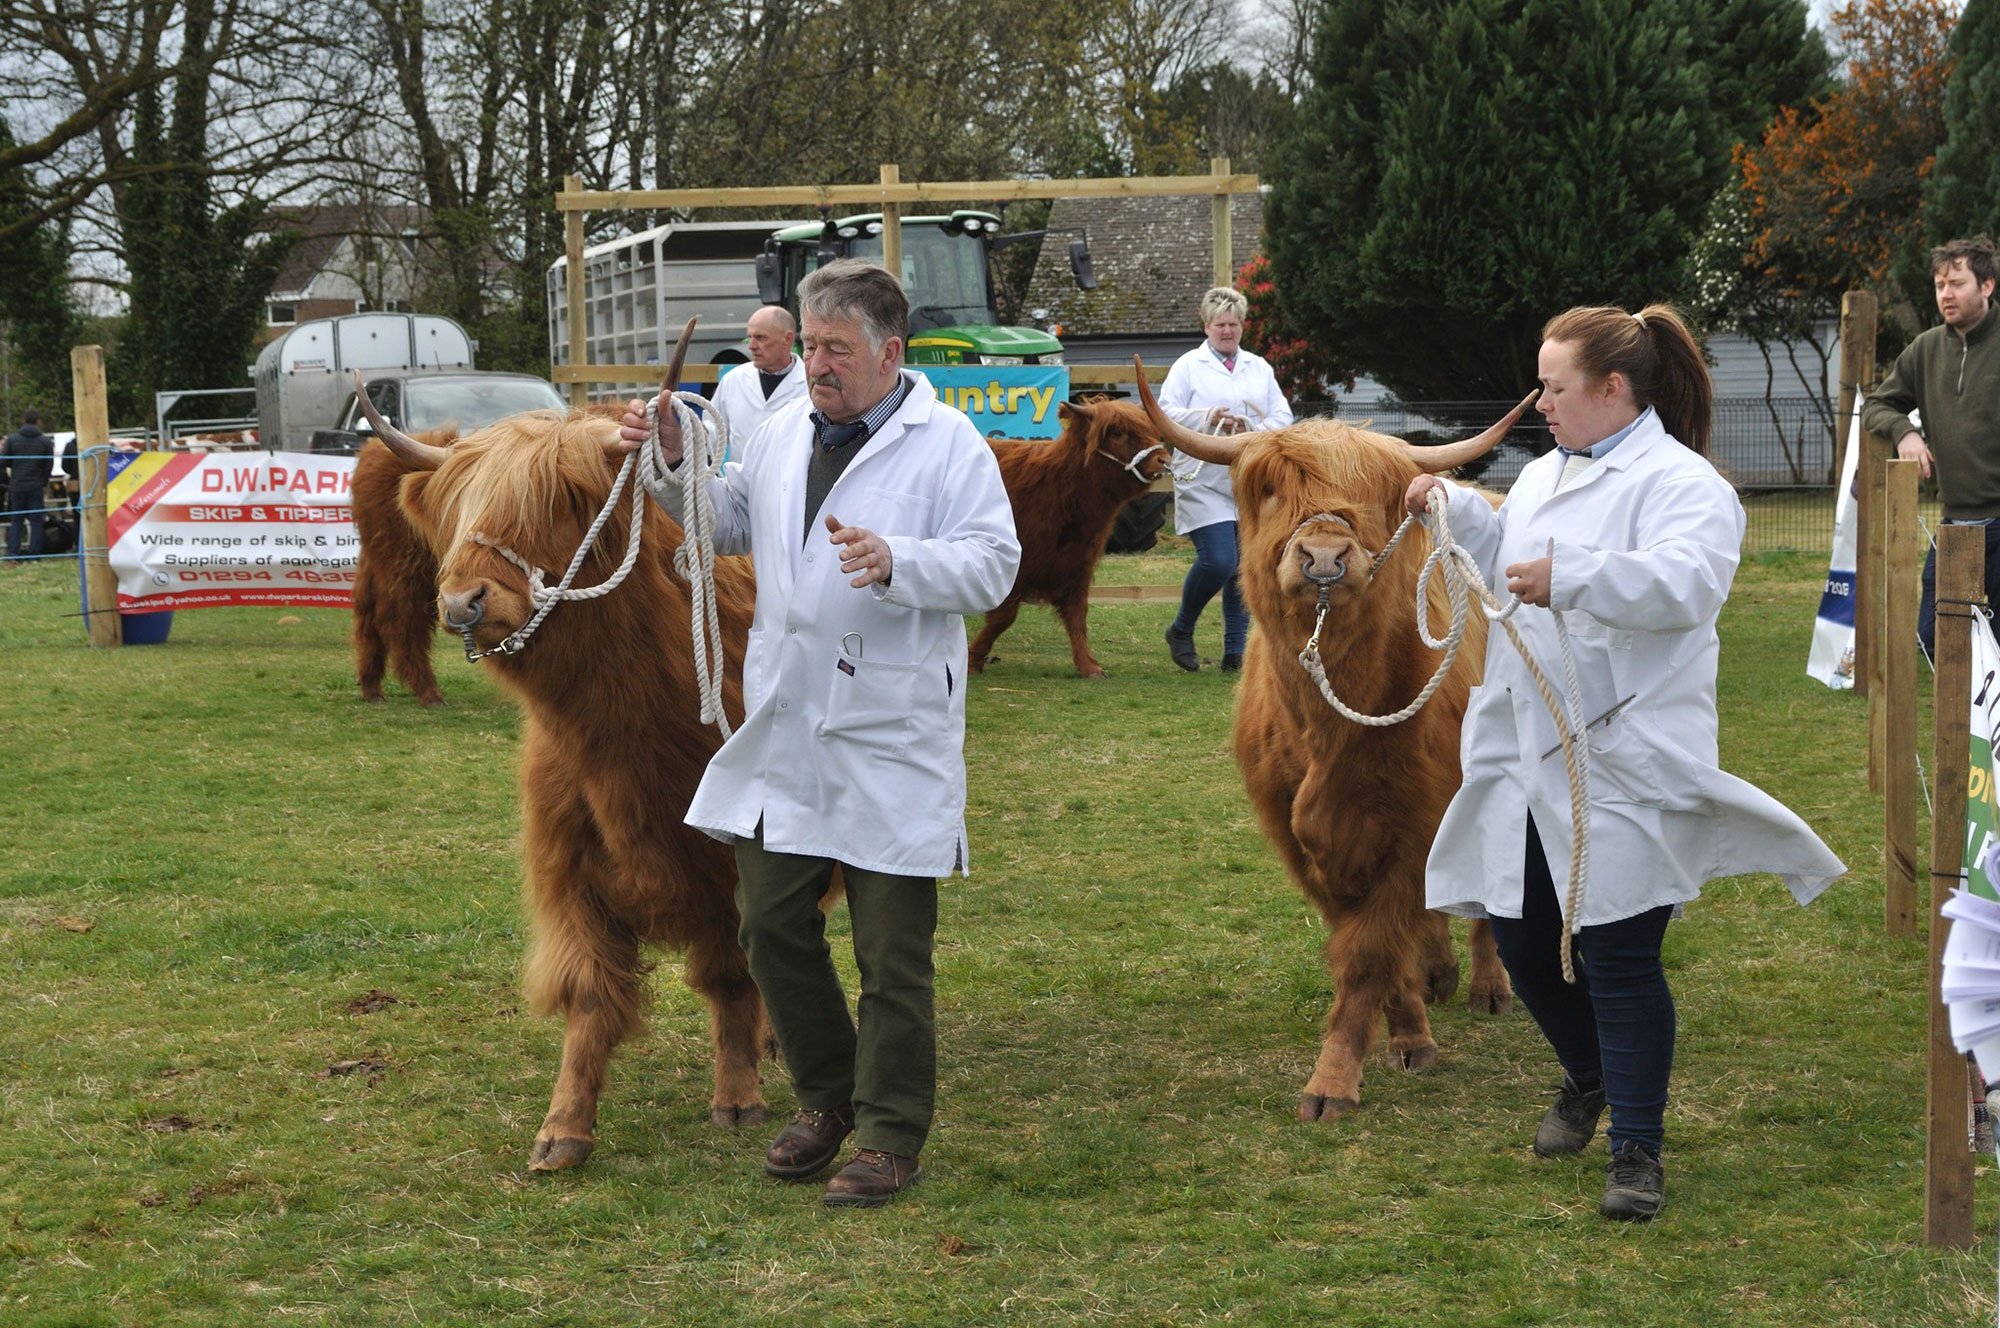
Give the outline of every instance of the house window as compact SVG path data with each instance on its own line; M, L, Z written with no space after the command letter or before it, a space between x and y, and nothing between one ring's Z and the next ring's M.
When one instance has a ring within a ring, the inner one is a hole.
M419 232L414 229L405 229L400 233L399 238L407 253L411 256L415 256L418 248Z
M390 312L408 313L412 311L412 306L409 300L394 298L384 300L384 308Z
M289 326L297 323L297 306L292 302L270 302L268 306L268 320L270 326Z

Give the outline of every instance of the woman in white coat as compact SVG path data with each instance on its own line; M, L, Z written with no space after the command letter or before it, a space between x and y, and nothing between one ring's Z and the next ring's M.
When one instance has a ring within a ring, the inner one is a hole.
M1750 872L1775 872L1806 903L1846 869L1794 813L1717 765L1717 622L1737 567L1745 516L1733 490L1706 459L1713 391L1698 345L1671 309L1656 304L1635 315L1616 308L1575 308L1548 322L1539 356L1540 409L1559 447L1525 467L1500 508L1427 474L1411 483L1408 508L1424 512L1431 490L1444 486L1453 537L1525 604L1513 619L1543 674L1560 694L1564 676L1557 618L1568 630L1588 748L1588 875L1573 906L1565 898L1576 839L1560 737L1525 664L1504 632L1490 633L1483 684L1471 698L1461 736L1463 784L1440 825L1427 868L1429 907L1490 920L1509 977L1558 1057L1565 1079L1533 1142L1541 1157L1582 1152L1609 1102L1611 1158L1600 1213L1618 1220L1649 1220L1664 1202L1663 1123L1675 1034L1675 1010L1660 957L1666 922L1713 877ZM1574 933L1576 982L1562 977L1564 933Z
M1177 359L1162 384L1158 400L1172 418L1196 430L1220 434L1287 426L1294 417L1267 361L1240 347L1248 300L1230 287L1213 287L1203 295L1200 310L1206 341ZM1221 668L1240 669L1250 619L1237 584L1236 510L1229 467L1182 456L1174 464L1176 532L1190 537L1197 555L1185 579L1179 613L1165 633L1171 657L1180 668L1192 672L1201 666L1192 635L1202 612L1219 590L1223 596L1224 635Z

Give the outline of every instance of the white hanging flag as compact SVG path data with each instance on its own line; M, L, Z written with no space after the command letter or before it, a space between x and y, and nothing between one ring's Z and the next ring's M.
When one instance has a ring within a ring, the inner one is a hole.
M1860 448L1859 402L1850 418L1847 443L1836 495L1835 521L1829 570L1816 618L1808 663L1808 675L1839 691L1853 688L1857 503L1853 492Z

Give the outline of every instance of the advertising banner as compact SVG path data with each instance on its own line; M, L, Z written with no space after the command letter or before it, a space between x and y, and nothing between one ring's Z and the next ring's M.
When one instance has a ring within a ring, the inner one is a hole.
M983 435L1016 438L1054 438L1060 435L1061 426L1056 407L1069 396L1069 373L1065 366L926 366L917 366L930 380L940 400L964 412Z
M1853 492L1860 448L1859 408L1851 418L1841 475L1836 492L1835 521L1829 569L1815 623L1808 664L1808 674L1836 691L1853 688L1855 613L1855 581L1858 504Z
M1994 754L2000 750L2000 649L1987 618L1975 613L1971 621L1972 653L1965 853L1966 888L1976 895L2000 900L2000 836L1996 836L1996 806L2000 806L2000 790L1996 789Z
M350 606L359 545L350 504L354 458L305 454L146 452L130 457L110 482L108 509L110 561L119 583L118 608L126 613L239 605Z

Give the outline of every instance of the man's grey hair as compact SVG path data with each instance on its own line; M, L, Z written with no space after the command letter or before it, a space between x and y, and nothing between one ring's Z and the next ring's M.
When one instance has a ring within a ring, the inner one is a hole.
M1221 316L1232 314L1239 319L1247 317L1248 305L1247 298L1233 288L1222 286L1209 288L1202 296L1199 309L1201 322L1204 328Z
M799 286L800 311L819 319L858 318L874 352L879 352L892 336L908 344L909 303L899 281L879 264L859 259L841 259L814 270Z

